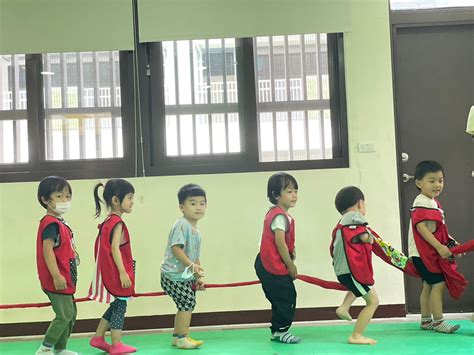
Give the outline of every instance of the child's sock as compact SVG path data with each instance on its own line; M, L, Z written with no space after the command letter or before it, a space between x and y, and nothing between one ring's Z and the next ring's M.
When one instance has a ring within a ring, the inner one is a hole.
M172 336L172 340L171 345L173 346L177 346L178 336L178 334L177 333L173 333Z
M104 336L98 337L100 336L96 336L91 338L90 343L91 346L97 348L106 352L109 352L111 344L107 343L105 340Z
M37 355L42 354L53 354L53 349L51 345L51 347L43 345L45 344L43 343L36 352L35 354Z
M449 323L445 320L443 319L439 319L441 320L435 320L433 323L433 329L438 332L443 333L451 334L458 330L460 327L460 325L456 324L457 325L453 325Z
M423 330L433 330L433 321L431 317L423 317L422 315L420 327Z
M272 335L271 340L273 341L277 341L282 343L291 344L295 344L300 342L301 338L298 337L293 335L287 331L285 332L274 332Z

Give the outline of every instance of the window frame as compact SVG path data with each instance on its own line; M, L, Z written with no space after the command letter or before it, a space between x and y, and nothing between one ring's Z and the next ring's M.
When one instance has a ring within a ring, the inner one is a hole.
M120 67L121 107L116 109L121 109L124 158L79 159L54 161L45 159L46 155L45 132L45 110L52 111L56 109L46 109L43 100L43 78L41 74L43 63L43 54L29 54L25 55L26 75L27 105L26 116L28 128L28 162L24 163L0 164L0 182L13 182L36 181L50 175L60 175L67 179L79 179L136 176L136 133L134 115L134 100L133 51L119 51ZM77 108L78 111L84 111L84 108ZM98 112L103 108L98 107Z
M332 124L333 159L260 162L259 157L257 94L254 65L254 49L253 38L236 38L236 56L238 65L237 76L241 153L203 154L188 156L166 156L166 128L163 61L161 41L139 45L138 52L146 69L140 72L140 91L149 93L141 96L141 122L143 131L148 133L143 135L145 169L148 175L162 176L219 173L251 172L285 170L344 168L349 167L347 119L343 40L343 33L327 33L327 40L331 120Z

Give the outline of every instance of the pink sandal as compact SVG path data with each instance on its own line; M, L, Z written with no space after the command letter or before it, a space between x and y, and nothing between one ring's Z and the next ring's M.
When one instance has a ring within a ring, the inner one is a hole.
M91 346L97 348L106 352L109 352L110 350L111 344L110 344L106 342L104 337L94 336L96 337L91 338L90 343Z

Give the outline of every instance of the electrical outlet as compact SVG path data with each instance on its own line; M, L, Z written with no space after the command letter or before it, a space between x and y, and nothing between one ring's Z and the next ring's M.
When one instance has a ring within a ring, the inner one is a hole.
M358 147L359 152L363 153L374 152L376 151L376 144L372 142L359 142Z

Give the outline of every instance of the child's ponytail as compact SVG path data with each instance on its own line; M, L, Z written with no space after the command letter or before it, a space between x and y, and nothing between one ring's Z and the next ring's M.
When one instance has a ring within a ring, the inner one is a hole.
M100 199L98 192L99 187L103 187L105 186L101 183L99 183L95 186L94 191L94 198L96 207L95 218L97 218L100 216L101 212L101 203L105 203Z

